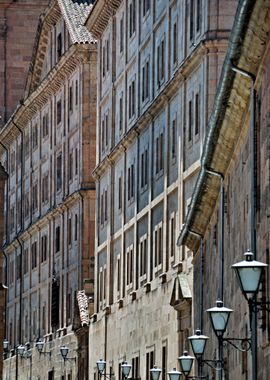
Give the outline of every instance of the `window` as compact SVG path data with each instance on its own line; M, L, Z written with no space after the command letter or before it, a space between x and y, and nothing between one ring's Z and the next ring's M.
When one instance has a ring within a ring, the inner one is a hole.
M14 262L12 259L9 263L9 284L12 284L14 281Z
M62 117L62 103L61 98L58 102L57 100L57 124L61 123Z
M11 154L10 165L10 171L12 174L15 170L15 152L14 150Z
M32 206L34 213L37 210L38 206L38 187L37 183L33 185L32 198Z
M135 114L135 79L133 79L129 87L129 119L131 119Z
M41 262L45 262L47 259L47 235L43 235L41 239Z
M75 175L79 174L78 173L78 150L76 147L75 152Z
M29 215L29 194L25 194L24 199L24 205L25 217L26 219Z
M196 31L198 32L200 31L201 23L201 0L197 0L197 7L196 22Z
M62 185L62 153L61 153L57 156L56 169L56 189L57 191L61 189Z
M102 310L106 303L106 275L107 277L106 270L106 265L105 265L99 269L99 309Z
M48 129L49 117L47 112L44 116L43 114L42 123L42 134L43 138L47 137L48 135Z
M155 363L154 362L154 351L150 351L152 352L147 352L146 355L146 380L151 380L150 372L150 368L151 369L153 368Z
M107 190L103 190L103 193L101 194L100 201L100 217L101 225L103 225L107 222L108 218L108 199Z
M131 0L131 1L129 5L129 37L131 38L134 34L136 31L136 4L137 0Z
M25 136L25 152L26 158L29 154L30 146L30 140L28 132Z
M120 254L117 258L117 288L116 288L118 293L120 292L121 280L121 267Z
M47 173L42 179L42 203L44 203L48 201L48 193L49 191L48 184L49 178Z
M176 148L177 144L176 129L176 120L175 118L172 122L171 135L171 158L174 159L176 158Z
M106 65L106 48L107 47L103 46L102 51L102 74L104 78L105 76L106 68L105 63Z
M79 215L75 214L74 223L74 241L77 241L78 237L78 216Z
M31 268L33 269L37 267L37 242L34 242L31 246Z
M121 17L123 18L121 18L119 27L120 29L120 35L119 50L121 54L123 52L124 44L124 16Z
M164 144L163 133L161 133L156 139L156 150L155 154L156 154L155 162L156 168L156 175L157 175L163 171L164 167Z
M170 257L174 258L175 256L176 241L175 236L175 213L172 213L170 217L169 224L169 247Z
M122 177L121 175L118 179L118 209L121 210L122 208Z
M167 347L168 346L164 345L162 347L162 376L162 380L166 380L167 378Z
M38 143L38 127L36 123L32 128L32 146L34 150L37 147Z
M149 92L150 80L149 82L150 76L150 72L149 59L144 65L142 69L142 102L145 102L149 97Z
M60 32L57 37L57 60L58 62L61 57L62 53L62 35Z
M72 219L71 216L68 220L68 230L67 228L68 236L68 245L71 245L72 241Z
M163 233L162 222L155 227L153 234L154 232L154 240L153 244L154 252L154 262L155 268L160 269L159 267L162 265L163 253Z
M135 185L135 181L134 164L130 164L132 165L128 168L128 183L127 190L128 194L127 195L128 201L131 201L134 197Z
M131 245L126 251L126 284L129 288L132 284L133 280L133 260L134 262L133 253L133 245Z
M109 39L107 39L106 44L106 69L107 73L109 71L110 55L110 43Z
M105 118L105 144L107 149L109 142L109 135L108 131L109 125L108 127L108 122L109 116L108 118L108 113L106 113Z
M15 227L15 208L13 205L10 210L10 225L11 231L14 231Z
M190 142L192 139L192 135L193 119L193 111L192 102L191 99L188 103L188 141Z
M134 357L136 358L132 358L132 379L139 379L140 377L140 360L139 356Z
M77 107L78 103L78 80L76 80L75 85L75 104Z
M123 93L121 93L121 95L119 99L119 134L121 134L123 130Z
M173 25L173 65L176 65L178 61L178 25L177 20Z
M146 150L141 154L141 189L143 189L147 188L148 182L148 149L144 149Z
M157 86L160 87L163 82L165 78L165 39L163 38L157 48Z
M200 131L200 97L198 92L195 96L195 135L198 135Z
M150 8L150 0L143 0L143 7L142 11L143 17L146 15Z
M73 111L73 86L72 84L69 88L69 112L72 113Z
M17 254L19 255L16 255L16 280L19 280L21 277L21 271L22 267L21 262L21 254Z
M147 234L140 238L139 247L139 251L140 269L139 267L140 273L140 277L145 277L145 276L147 272Z
M189 26L190 40L194 39L193 38L193 30L194 26L193 22L194 10L194 1L192 0L190 0L189 9Z
M29 250L30 249L26 248L23 253L23 273L26 274L28 273L29 267Z
M72 150L69 154L69 160L68 173L68 177L69 181L71 181L73 177L73 153Z
M57 226L55 230L55 251L56 253L60 251L60 226Z

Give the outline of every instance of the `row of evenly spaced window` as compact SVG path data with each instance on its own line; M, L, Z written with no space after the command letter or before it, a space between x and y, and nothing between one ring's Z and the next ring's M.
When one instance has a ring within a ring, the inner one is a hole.
M76 242L78 238L78 217L75 213L74 220L74 237L72 234L72 218L68 218L68 244L71 245L72 243L72 237ZM47 259L48 249L48 239L47 235L43 235L41 238L40 259L40 263L44 263ZM37 240L31 244L31 269L35 269L38 263L37 258ZM26 248L23 253L23 257L22 261L23 267L23 274L27 274L29 270L29 250L30 249ZM60 226L57 226L55 230L55 252L59 252L61 248ZM16 278L19 279L21 271L21 256L17 254L16 259ZM13 283L14 278L13 273L14 267L14 263L12 260L9 267L10 279L9 283Z
M201 118L200 111L200 92L198 92L193 99L189 100L188 105L188 129L187 127L188 137L187 135L188 142L191 142L193 137L193 132L195 136L199 135L200 131L200 116Z
M116 295L119 300L120 295L124 296L125 292L143 286L147 280L151 281L158 273L168 269L169 262L173 262L175 256L176 234L176 226L175 213L172 213L169 218L167 227L168 229L167 242L168 252L166 252L166 268L163 268L164 253L163 238L164 231L162 222L158 223L153 230L152 235L152 240L150 252L148 250L148 235L146 234L140 237L138 241L138 251L135 259L134 245L132 244L126 248L124 256L119 254L116 261L115 268L114 286L117 293ZM99 283L99 293L102 293L105 300L106 296L101 290L102 283ZM103 307L103 303L99 305L100 310ZM121 292L121 283L123 287L123 292Z

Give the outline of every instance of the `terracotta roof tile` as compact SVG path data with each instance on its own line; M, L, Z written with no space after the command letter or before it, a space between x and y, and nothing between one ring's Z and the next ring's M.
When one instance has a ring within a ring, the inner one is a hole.
M78 291L77 292L77 300L79 309L81 324L83 326L88 326L90 321L89 317L88 308L88 299L86 295L84 290L80 290Z

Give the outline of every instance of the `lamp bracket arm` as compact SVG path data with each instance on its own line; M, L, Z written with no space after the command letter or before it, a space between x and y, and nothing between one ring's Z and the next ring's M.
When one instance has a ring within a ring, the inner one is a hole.
M252 300L251 305L251 311L257 313L261 311L265 311L270 312L270 301L262 301Z
M210 368L215 369L216 369L221 366L223 369L223 361L222 361L218 359L212 360L208 359L204 359L200 361L203 363L204 363L210 367Z
M223 338L221 342L226 343L232 346L238 350L242 352L246 352L250 350L251 348L251 339L249 338Z

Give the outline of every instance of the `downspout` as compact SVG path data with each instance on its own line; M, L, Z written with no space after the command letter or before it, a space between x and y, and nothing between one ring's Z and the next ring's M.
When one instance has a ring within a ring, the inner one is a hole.
M257 254L257 245L256 216L257 195L256 182L256 166L257 154L256 147L255 124L255 108L256 92L254 88L256 77L251 73L239 68L232 64L232 70L241 75L249 79L251 83L250 94L250 124L249 133L250 145L251 165L250 188L251 196L250 205L251 209L250 216L250 220L251 250L253 254L254 260L256 260ZM257 358L258 354L257 343L257 312L251 307L251 303L249 303L251 319L251 340L252 362L252 380L257 380ZM256 295L254 295L252 300L256 302Z
M216 176L220 179L220 194L219 215L219 240L218 238L219 244L219 282L218 295L218 299L224 301L224 246L224 185L223 187L224 178L222 174L212 169L211 169L206 168L206 173Z
M204 282L203 275L204 277L203 257L203 235L190 229L188 229L189 233L192 234L200 239L200 278L199 299L199 311L200 315L199 320L199 329L202 335L203 329L203 317L204 309L203 311L204 297L204 285L203 287ZM199 377L203 377L203 362L200 360L198 360L198 375Z
M1 250L4 256L5 260L5 284L6 288L5 297L5 311L4 328L6 339L8 335L7 330L7 322L6 318L7 306L7 299L8 279L8 261L7 256L3 249ZM6 200L6 205L5 226L5 244L6 246L9 240L8 237L8 229L9 223L8 225L9 219L8 221L9 212L8 214L9 206L9 180L8 178L6 185L7 189ZM2 146L6 153L6 165L8 171L9 165L9 159L8 150L6 146L0 141L0 145Z

